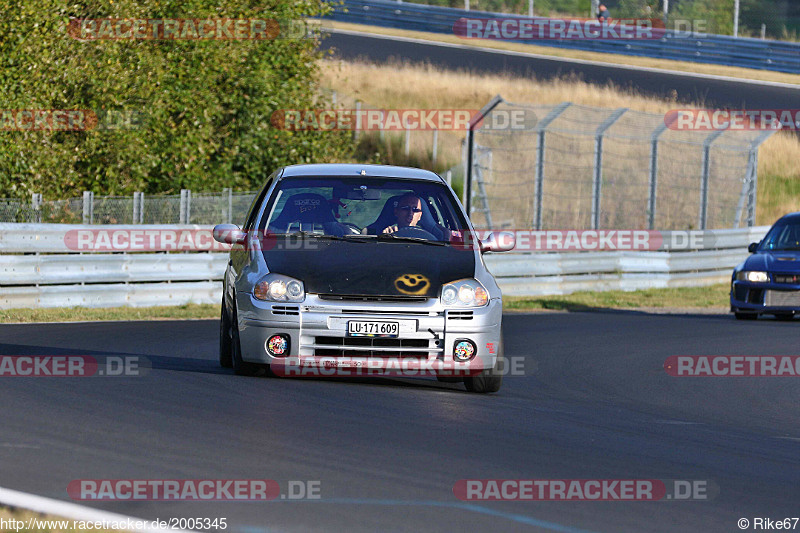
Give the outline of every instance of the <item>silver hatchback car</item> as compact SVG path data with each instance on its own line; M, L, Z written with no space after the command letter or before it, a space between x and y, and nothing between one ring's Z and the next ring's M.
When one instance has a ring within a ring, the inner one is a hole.
M289 166L273 173L252 203L242 228L227 224L214 227L215 240L233 245L224 278L220 328L220 364L246 376L263 367L270 375L384 375L435 375L442 381L462 381L470 392L497 392L502 383L502 298L500 289L483 262L482 252L512 250L513 238L479 240L453 190L437 174L419 169L378 165L322 164Z

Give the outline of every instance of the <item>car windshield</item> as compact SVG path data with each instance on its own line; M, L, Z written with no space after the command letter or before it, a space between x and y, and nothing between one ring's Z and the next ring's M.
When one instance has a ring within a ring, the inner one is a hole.
M421 180L374 178L342 178L330 177L310 178L283 178L271 197L259 230L279 234L292 234L300 232L309 236L315 235L357 239L370 237L448 243L460 240L466 226L462 213L450 191L444 184Z
M788 222L781 224L777 224L771 228L759 247L759 251L796 251L800 250L800 223L794 222Z

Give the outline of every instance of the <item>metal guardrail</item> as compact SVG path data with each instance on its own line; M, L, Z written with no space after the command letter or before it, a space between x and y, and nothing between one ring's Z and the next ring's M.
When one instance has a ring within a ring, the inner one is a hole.
M227 261L227 253L196 252L76 253L65 243L68 232L78 229L96 229L96 225L0 224L0 309L79 306L92 307L178 305L193 303L218 304L221 298L221 281ZM663 287L699 286L728 281L733 267L747 256L746 245L762 238L769 227L702 232L703 242L712 242L715 249L705 250L643 252L589 252L488 254L484 259L506 295L520 296L529 295L564 294L580 290L628 290ZM104 230L141 230L143 226L106 226ZM200 231L211 227L196 226ZM172 229L187 229L175 225Z
M563 48L704 63L769 70L791 73L800 73L800 43L716 35L692 36L669 31L662 38L653 40L563 40L537 41L542 45ZM527 18L522 16L424 5L402 2L374 0L343 0L343 4L335 3L333 13L327 17L339 21L453 35L453 26L461 17L488 18L498 17ZM475 43L473 39L464 39L465 44Z

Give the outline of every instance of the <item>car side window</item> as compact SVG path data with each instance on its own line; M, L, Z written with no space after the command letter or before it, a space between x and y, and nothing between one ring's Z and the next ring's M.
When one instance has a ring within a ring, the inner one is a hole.
M277 172L271 175L262 189L256 196L253 201L246 216L245 221L242 227L244 231L251 231L259 212L263 200L267 192L270 188L274 177L277 173Z

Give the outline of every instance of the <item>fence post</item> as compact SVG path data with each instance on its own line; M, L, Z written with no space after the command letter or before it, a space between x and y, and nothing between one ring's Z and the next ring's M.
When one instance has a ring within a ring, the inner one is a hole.
M658 152L659 138L667 129L669 125L665 122L660 123L651 136L650 166L649 185L648 212L648 227L650 231L654 229L657 204L657 187L658 165ZM677 116L676 116L670 122L670 126Z
M437 159L438 143L438 134L439 130L434 128L433 132L432 153L432 163L435 164Z
M359 132L361 119L361 101L356 101L355 106L356 110L355 125L354 124L353 140L357 140L359 136Z
M478 124L498 105L503 101L501 95L497 95L479 111L477 115L473 116L468 125L467 136L467 144L466 148L467 154L466 161L464 191L465 202L464 206L469 217L471 213L471 202L473 165L474 151L474 127Z
M592 191L592 211L591 215L592 223L592 229L596 230L599 229L601 201L602 175L602 162L603 140L604 135L607 129L613 125L629 108L619 108L612 113L597 129L595 135L594 166L594 177Z
M181 189L180 203L179 224L189 224L191 212L191 191L188 189Z
M90 191L83 191L83 224L93 224L93 207L94 193Z
M41 215L42 193L32 193L31 201L32 213L32 218L31 222L37 223L41 223Z
M133 192L133 211L132 224L143 224L144 197L144 192Z
M703 143L702 172L700 194L700 208L698 229L705 230L707 225L708 195L708 186L710 170L710 148L712 143L726 131L724 130L717 130L707 136Z
M538 230L542 230L542 209L544 166L545 142L546 128L571 105L571 102L563 102L552 109L536 126L535 131L538 135L538 142L536 156L535 178L534 199L535 204L534 209L534 229Z
M232 188L227 188L223 191L227 193L227 223L233 223L233 215L232 211L233 207Z
M746 222L749 227L755 226L757 195L758 157L759 146L777 131L769 129L764 131L752 142L748 158L748 175L744 184L741 195L735 218L735 227L737 227L741 216L745 195L747 196L747 213Z
M409 157L410 149L410 136L411 130L407 127L409 126L405 125L405 131L404 150L404 154L407 159Z
M447 170L445 176L446 181L448 185L452 187L452 170Z

